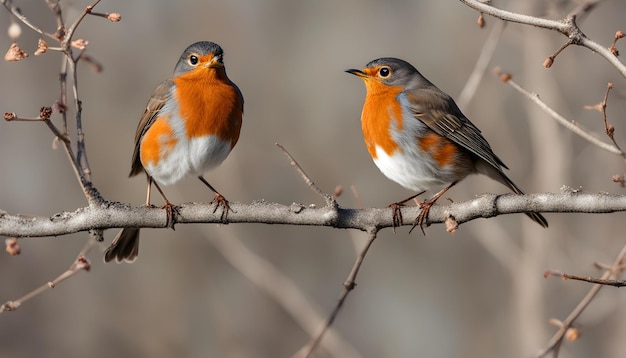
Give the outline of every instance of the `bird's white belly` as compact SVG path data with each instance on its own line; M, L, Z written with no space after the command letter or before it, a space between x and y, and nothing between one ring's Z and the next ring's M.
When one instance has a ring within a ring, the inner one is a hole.
M181 180L184 176L189 175L199 176L221 164L231 151L232 147L231 141L225 141L214 135L208 135L189 139L183 122L176 116L172 116L167 119L170 132L161 134L158 139L160 151L158 157L158 161L153 161L142 163L147 173L155 179L158 183L166 185L175 183Z
M439 175L435 175L439 169L434 161L423 153L413 152L408 152L401 150L396 150L392 155L388 155L381 147L376 146L376 159L373 160L381 172L388 178L406 188L418 192L425 191L451 183L453 181L443 181L439 179Z

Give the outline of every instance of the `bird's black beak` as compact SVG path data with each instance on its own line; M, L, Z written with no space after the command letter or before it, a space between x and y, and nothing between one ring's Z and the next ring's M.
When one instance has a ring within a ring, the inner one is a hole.
M355 75L359 77L367 77L367 74L361 70L355 69L347 69L349 70L345 70L345 72Z

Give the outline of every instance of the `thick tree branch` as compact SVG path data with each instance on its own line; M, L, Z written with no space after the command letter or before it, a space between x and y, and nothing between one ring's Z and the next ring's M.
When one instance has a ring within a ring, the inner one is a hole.
M525 195L521 196L512 194L485 194L468 201L433 206L428 217L428 223L442 223L452 218L458 225L477 218L488 218L500 215L535 211L540 212L560 212L605 213L626 211L626 196L600 193L592 194L563 189L561 193L548 193ZM0 214L0 235L19 237L37 237L62 235L95 229L104 229L124 227L142 227L161 228L167 225L166 211L158 208L134 207L115 202L105 202L100 205L93 205L81 208L73 212L61 212L50 217L11 215L5 212ZM393 226L392 211L388 208L376 208L358 209L326 206L321 208L309 207L299 204L285 205L276 203L254 202L250 204L230 203L233 210L228 217L229 223L254 223L320 226L357 229L367 231L374 227L380 229ZM222 223L219 213L214 213L213 205L206 203L186 203L179 206L179 215L176 220L177 224L192 223ZM411 225L414 219L419 213L419 207L403 208L406 225Z

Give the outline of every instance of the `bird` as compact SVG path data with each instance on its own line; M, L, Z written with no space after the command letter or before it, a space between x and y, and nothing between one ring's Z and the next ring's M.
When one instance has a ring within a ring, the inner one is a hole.
M222 208L221 220L226 222L230 208L228 200L213 187L203 176L208 171L220 165L229 154L238 141L242 124L244 99L240 89L228 77L225 70L223 49L217 44L209 41L202 41L191 44L184 50L177 63L172 77L160 83L152 94L138 124L135 137L130 177L145 173L147 177L146 206L150 206L150 194L153 183L165 201L163 208L167 210L167 226L173 228L175 222L176 208L165 196L160 186L177 183L187 175L195 176L215 194L215 198L210 202L215 204L215 210ZM105 253L104 261L131 262L137 259L139 244L139 228L128 227L121 230Z
M435 195L419 204L421 210L411 229L419 226L424 234L423 226L431 207L446 191L471 174L483 174L503 184L516 194L523 195L523 191L502 171L508 168L493 151L481 132L461 111L452 98L429 81L412 64L397 58L385 57L373 60L362 69L347 69L347 73L360 77L365 82L366 94L361 116L361 124L367 150L378 168L386 177L417 194L399 202L391 204L394 230L396 226L402 225L401 206L427 191L442 187ZM531 212L525 214L542 227L547 228L549 223L541 213Z

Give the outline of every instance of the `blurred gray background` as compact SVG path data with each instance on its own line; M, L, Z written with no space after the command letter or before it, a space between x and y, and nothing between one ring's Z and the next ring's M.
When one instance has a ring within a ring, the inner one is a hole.
M364 207L382 207L413 194L383 177L365 150L359 121L365 90L360 80L343 72L346 68L361 68L372 59L390 55L408 60L441 89L458 97L497 19L486 17L486 29L476 27L477 13L457 1L292 1L288 0L174 1L102 1L95 10L123 14L119 24L87 16L76 36L91 41L87 52L105 67L99 75L82 63L78 72L88 153L95 185L107 199L141 205L146 191L144 178L127 179L136 125L153 88L170 75L183 48L198 40L211 40L223 46L229 76L241 89L247 102L240 142L222 166L205 177L230 200L247 203L255 200L323 205L322 201L308 188L273 144L278 141L289 150L323 191L331 193L338 184L346 188L338 203L349 208L361 205L349 192L354 185ZM135 265L102 264L102 252L118 230L107 230L104 243L89 254L93 267L0 318L0 357L289 357L309 339L306 333L285 309L232 267L212 243L240 241L291 279L324 314L331 311L366 234L326 228L254 225L178 225L175 230L143 230L141 254ZM549 317L565 318L591 286L584 283L543 278L544 269L553 268L575 274L600 276L592 262L611 262L623 245L623 215L547 214L551 227L545 231L520 214L464 223L455 236L447 233L442 225L429 226L426 237L403 226L395 236L390 229L380 232L361 270L356 290L350 295L333 328L353 351L318 350L314 357L527 357L543 347L556 329L547 323ZM610 178L625 171L623 160L586 143L563 128L490 73L493 66L500 66L530 91L536 92L559 112L603 137L601 115L581 108L601 101L608 81L616 83L607 108L618 142L626 146L626 124L623 120L625 80L605 60L583 48L568 47L549 70L542 67L543 61L567 40L558 33L512 24L505 31L485 76L471 101L461 108L479 128L511 170L510 177L528 192L558 192L563 184L591 192L624 193ZM52 149L53 136L43 123L1 123L0 128L0 208L9 212L47 216L87 205L63 151ZM64 272L90 238L85 234L20 240L23 252L19 257L0 256L0 302L15 299ZM33 55L38 36L24 27L19 43L32 57L17 63L0 62L0 110L36 117L40 106L51 105L58 97L59 54ZM578 321L583 334L579 341L564 344L561 357L622 357L626 349L626 291L605 288ZM616 30L626 30L626 2L604 0L591 14L578 20L585 33L608 48ZM569 1L497 1L497 6L538 16L561 18L576 5ZM486 192L505 193L507 189L484 177L470 177L445 195L458 202ZM165 189L172 202L209 201L213 195L195 178ZM43 1L15 1L29 18L51 33L56 24ZM70 23L87 2L74 0L63 10ZM0 30L11 24L9 14L0 8ZM3 52L10 40L3 31L0 42Z

